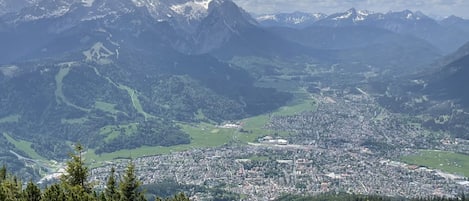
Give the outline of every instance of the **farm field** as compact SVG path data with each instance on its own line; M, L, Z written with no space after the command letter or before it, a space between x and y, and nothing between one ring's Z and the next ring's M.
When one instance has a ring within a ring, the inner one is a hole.
M469 177L469 155L451 152L430 150L423 150L418 154L416 155L403 157L402 160L407 163L412 164L429 167L429 168L442 170L442 171L455 174L462 175Z

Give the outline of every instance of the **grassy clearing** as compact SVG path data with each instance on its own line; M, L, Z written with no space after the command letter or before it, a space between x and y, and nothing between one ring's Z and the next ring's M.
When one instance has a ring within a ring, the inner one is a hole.
M45 160L45 159L32 149L31 146L32 143L27 141L21 140L16 140L6 133L3 133L3 136L18 149L22 151L27 154L29 158L36 159Z
M94 106L95 108L103 111L106 112L113 114L116 114L120 111L116 109L115 110L116 104L107 103L107 102L96 101Z
M168 147L164 147L160 146L150 147L146 146L135 149L129 150L121 150L116 152L97 155L94 152L94 150L89 150L86 155L87 161L106 161L111 160L116 158L127 157L131 157L135 158L140 157L151 155L166 154L173 152L184 151L196 148L207 148L220 146L224 144L228 143L233 140L233 136L237 131L233 129L228 129L218 128L215 126L207 124L200 124L195 126L187 125L181 125L183 130L190 134L191 138L191 143L186 145L180 145ZM112 135L120 134L115 127L110 126L104 127L101 131L101 133L107 133L109 139ZM133 129L134 125L131 126Z
M269 157L265 156L252 156L247 159L249 159L253 161L270 161Z
M402 158L403 161L409 164L414 164L424 166L435 169L441 170L445 172L463 175L469 178L469 155L443 151L429 150L422 150L419 154L411 156L407 156Z
M127 86L125 86L120 84L116 85L121 89L126 90L130 97L131 97L132 103L134 108L147 119L148 118L153 116L149 114L144 111L142 106L138 98L138 93L133 89Z
M63 103L67 105L83 111L89 112L90 110L76 105L72 103L67 100L63 93L63 80L69 73L71 69L71 67L64 67L66 68L61 68L55 77L56 85L55 95L57 104L58 103Z
M14 123L18 122L21 116L19 115L11 115L9 116L5 116L7 117L0 118L0 123Z
M84 118L68 119L61 119L61 123L64 124L82 124L86 122L87 120L88 122L88 118L82 117Z
M137 130L137 123L130 123L132 124L122 125L117 125L119 126L112 125L106 126L100 129L100 134L106 136L105 141L108 142L114 139L120 135L121 133L125 135L130 135L134 134Z
M138 98L138 92L135 90L129 87L115 82L111 79L108 77L101 75L97 68L93 68L96 74L97 75L105 79L110 83L118 88L122 90L124 90L128 93L130 97L134 108L147 119L149 117L154 117L144 111L142 106ZM108 104L105 108L109 109L109 105ZM100 106L105 106L103 105L102 105Z
M242 120L244 129L250 132L249 134L239 135L239 140L246 142L252 142L263 136L275 134L282 136L286 136L290 134L284 132L279 132L273 133L273 131L268 130L263 127L270 121L270 116L280 116L293 115L301 112L308 111L314 111L317 106L315 100L311 99L310 100L302 98L300 99L297 98L286 106L282 107L271 113L257 116L249 118Z
M65 99L66 101L65 95L64 97L62 86L63 88L63 79L67 76L71 69L68 67L66 68L61 68L55 77L56 84L56 88L55 92L56 100L59 104L61 102L66 102Z

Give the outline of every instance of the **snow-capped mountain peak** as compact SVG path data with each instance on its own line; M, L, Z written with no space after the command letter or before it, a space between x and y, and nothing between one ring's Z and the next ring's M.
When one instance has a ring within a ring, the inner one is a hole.
M366 20L370 15L374 14L373 12L365 10L357 10L354 8L352 8L343 13L332 15L331 19L336 21L341 20L352 20L354 23L357 22Z
M189 20L200 19L207 16L208 14L209 4L213 1L211 0L194 0L192 1L188 1L184 3L180 4L175 4L171 6L170 7L171 10L179 15L187 17Z
M417 20L430 19L430 18L421 12L419 11L413 12L409 10L403 10L405 11L397 12L393 12L391 11L386 14L385 15L386 18L391 19L397 19L409 21Z
M30 4L20 11L8 15L3 17L4 21L10 24L17 24L22 22L26 22L44 19L67 17L70 22L74 22L85 21L103 18L109 16L117 17L123 14L130 13L139 10L147 13L158 22L167 21L174 25L180 30L187 32L193 32L202 20L207 17L212 7L215 7L228 0L22 0L25 1L38 1L34 4Z
M332 18L332 20L337 20L348 19L354 16L356 16L356 10L353 8L348 10L344 13L338 14L338 15Z
M296 12L292 13L269 14L265 15L257 16L256 19L259 23L266 25L285 25L298 26L305 27L310 25L319 20L323 19L327 16L326 15L321 13L311 13Z

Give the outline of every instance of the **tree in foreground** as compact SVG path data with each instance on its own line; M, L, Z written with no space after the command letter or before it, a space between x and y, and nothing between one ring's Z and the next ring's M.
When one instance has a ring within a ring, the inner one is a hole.
M121 196L121 200L124 201L142 201L146 200L144 196L144 194L139 187L140 187L140 183L136 177L135 172L135 166L133 162L129 162L129 163L121 181L119 186L120 188Z
M119 190L117 187L117 183L115 177L115 168L113 167L112 166L110 175L107 181L106 188L104 192L104 196L105 200L110 201L119 201L120 199L120 195Z
M23 191L23 198L28 201L40 201L41 199L41 191L37 185L35 185L32 181L28 182L28 183L26 187Z
M85 191L89 193L91 192L91 188L88 183L87 181L89 172L88 173L88 168L85 166L84 161L82 155L83 151L83 147L80 143L75 146L75 154L71 154L71 160L67 162L66 170L66 174L63 175L62 180L63 183L68 185L72 187L78 186L80 187Z

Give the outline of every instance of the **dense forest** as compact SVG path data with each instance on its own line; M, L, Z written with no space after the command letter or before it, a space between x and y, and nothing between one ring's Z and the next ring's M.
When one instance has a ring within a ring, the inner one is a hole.
M190 143L190 137L180 129L177 122L187 123L208 122L220 122L239 119L271 111L283 105L291 98L291 94L280 92L270 88L254 87L254 80L245 70L230 66L211 58L195 58L188 56L172 55L178 58L177 64L169 61L155 61L150 64L132 59L118 63L101 66L91 65L83 61L73 64L58 64L52 63L38 64L28 63L18 64L21 68L17 75L0 79L0 91L7 91L9 95L0 97L0 130L16 140L35 141L31 148L41 156L51 159L68 158L67 153L72 150L65 141L80 142L89 147L95 149L97 154L114 152L123 149L131 149L143 146L171 146ZM102 132L107 127L116 128L114 133ZM0 147L0 153L7 156L9 150ZM130 129L123 128L131 124L138 126ZM16 153L22 150L11 147ZM130 64L138 69L129 68ZM11 167L16 172L19 168ZM175 65L174 68L163 67Z

